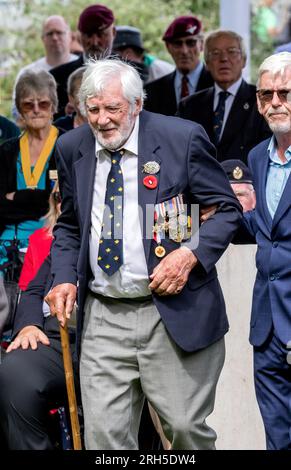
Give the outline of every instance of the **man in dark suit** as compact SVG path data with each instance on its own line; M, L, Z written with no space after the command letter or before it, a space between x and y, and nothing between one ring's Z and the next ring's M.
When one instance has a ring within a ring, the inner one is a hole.
M170 118L142 111L143 94L142 81L134 68L118 60L99 60L87 67L80 91L80 105L87 114L89 124L68 133L59 140L57 154L59 176L62 195L62 214L56 227L52 255L53 288L47 297L52 314L56 314L62 324L73 308L78 288L78 341L81 345L80 371L85 423L85 440L87 449L136 449L139 418L145 395L158 413L166 436L174 449L214 449L216 434L204 421L214 407L215 390L224 359L224 335L228 328L223 297L216 274L215 263L225 250L240 222L241 208L222 169L214 157L215 151L201 126L176 118ZM196 214L192 204L217 205L216 213L202 224L198 233L194 233Z
M255 86L248 84L242 77L242 71L246 62L246 53L242 37L235 32L221 30L210 34L206 39L204 48L206 65L214 80L214 86L194 94L180 103L177 115L181 117L195 121L202 125L217 149L217 157L219 161L236 158L247 164L247 155L252 148L270 135L270 131L264 120L257 111Z
M253 295L250 336L250 341L254 348L254 371L256 394L265 427L268 450L291 450L291 415L290 411L291 391L291 360L290 356L291 340L291 299L290 295L291 277L291 206L290 202L291 180L291 106L290 101L291 79L291 53L283 52L267 58L260 66L257 95L259 112L263 115L273 133L273 137L261 143L249 153L249 166L252 172L257 201L255 210L245 214L246 225L250 233L256 240L258 247L256 258L257 274Z
M182 16L175 19L168 27L163 37L168 51L174 60L176 67L175 71L159 79L152 82L145 87L147 98L145 102L145 108L149 111L169 115L175 115L177 110L177 106L182 98L192 94L197 91L207 88L213 85L213 80L210 74L205 68L200 58L203 47L202 25L198 18L191 16Z
M78 29L80 32L80 37L84 53L76 60L51 69L50 72L56 80L59 105L58 113L55 116L55 118L65 115L65 108L68 102L67 83L69 75L78 68L82 67L89 58L93 58L97 59L111 54L112 46L115 36L114 17L113 13L108 7L99 4L95 4L84 9L79 18Z

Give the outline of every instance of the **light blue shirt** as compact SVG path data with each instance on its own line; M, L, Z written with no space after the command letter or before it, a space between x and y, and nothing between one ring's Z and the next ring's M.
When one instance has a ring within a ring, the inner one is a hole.
M189 95L195 93L197 86L203 67L203 63L199 62L195 69L188 73L187 75L188 79ZM178 105L180 101L182 83L182 79L183 75L180 71L176 70L176 72L174 82L175 91L177 104Z
M266 188L266 198L268 209L273 220L278 205L291 171L291 145L285 152L286 162L282 162L279 157L277 151L276 146L276 142L274 136L273 136L268 147L269 161L269 165L267 177Z

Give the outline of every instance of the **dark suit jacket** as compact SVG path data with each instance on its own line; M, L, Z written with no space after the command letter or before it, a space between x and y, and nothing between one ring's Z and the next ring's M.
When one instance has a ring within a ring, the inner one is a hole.
M175 71L167 75L156 80L145 86L145 90L147 94L147 97L145 101L145 109L152 112L159 113L166 115L170 115L174 116L177 111L177 105L174 85L174 81L176 72ZM213 80L209 72L203 67L197 86L197 91L202 90L209 87L213 85Z
M257 274L253 294L250 336L251 345L260 346L265 342L273 326L277 337L286 345L291 339L291 216L291 205L290 201L291 185L291 175L288 180L273 219L271 218L266 201L266 184L269 161L267 150L270 140L269 139L256 146L249 154L249 165L252 172L257 201L255 210L245 213L244 220L250 232L256 239L258 247L256 258Z
M6 224L17 224L25 220L36 220L45 215L49 207L48 203L51 187L49 176L49 171L47 171L46 178L46 190L41 190L37 189L33 190L29 189L21 190L17 190L17 178L16 163L20 149L19 142L19 136L5 141L0 147L0 234ZM52 155L49 162L49 170L56 168L54 156ZM16 192L13 201L6 199L6 194L11 192Z
M55 114L55 119L65 115L65 107L68 103L67 84L68 78L71 73L84 65L83 54L79 58L73 61L66 63L54 68L49 71L55 79L57 84L57 91L59 104L58 109L58 113Z
M228 245L241 220L241 207L233 193L224 172L214 157L215 149L209 141L202 127L182 119L154 114L143 111L140 115L138 169L138 202L145 216L145 207L182 194L188 203L207 205L217 204L218 208L214 216L200 227L198 247L194 251L200 263L190 274L187 284L179 295L162 297L153 294L153 299L170 334L179 346L188 351L204 348L222 337L228 329L228 325L222 293L218 282L215 264ZM95 140L88 124L63 135L58 141L56 153L62 197L62 212L54 232L55 238L52 249L52 274L54 278L53 285L68 282L75 284L79 281L78 294L78 332L79 340L83 321L83 307L91 274L88 258L92 202L96 163ZM147 161L159 161L158 186L154 189L147 189L143 183L144 174L142 168ZM160 260L154 254L156 242L144 237L143 242L149 274ZM167 253L178 248L180 244L167 238L161 241ZM154 222L152 213L152 226Z
M256 96L256 87L247 83L243 80L235 98L226 122L221 139L217 146L217 157L218 161L235 158L243 161L247 164L247 157L250 150L260 142L269 137L271 133L264 119L257 111ZM183 118L195 121L202 125L206 131L212 143L214 143L213 122L213 111L214 87L212 87L194 94L181 101L179 106L177 115Z

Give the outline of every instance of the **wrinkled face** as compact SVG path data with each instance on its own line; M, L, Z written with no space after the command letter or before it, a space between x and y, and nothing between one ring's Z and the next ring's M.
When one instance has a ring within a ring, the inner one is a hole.
M50 20L44 25L42 37L43 42L46 50L48 54L61 54L69 52L71 40L70 32L66 23L59 18L55 18Z
M234 83L241 77L243 69L245 65L245 57L243 59L238 40L227 35L222 35L210 41L209 44L207 57L205 57L207 67L211 74L214 80L222 89L226 89Z
M85 54L87 58L96 58L96 59L104 57L109 56L111 52L114 39L116 33L115 29L113 25L112 25L107 28L101 31L97 31L91 34L81 33L81 41Z
M42 129L50 125L52 120L53 112L52 107L52 103L50 98L47 94L43 93L36 93L31 92L24 97L20 100L20 113L24 121L26 128L37 129Z
M270 72L263 73L260 80L257 92L257 103L259 112L263 115L272 131L275 135L291 133L291 66L286 68L283 74L279 73L275 75Z
M89 124L100 145L109 150L117 150L126 142L133 129L136 118L141 110L141 105L140 101L136 102L133 106L124 98L119 78L111 81L102 94L87 99L86 108L87 106L87 116Z
M187 73L195 69L200 59L200 56L203 46L202 40L198 39L194 39L192 35L188 35L175 40L170 42L166 42L166 46L175 63L178 70L182 73Z
M256 197L254 189L251 183L231 183L231 186L235 194L243 208L244 213L245 212L254 209L256 205Z

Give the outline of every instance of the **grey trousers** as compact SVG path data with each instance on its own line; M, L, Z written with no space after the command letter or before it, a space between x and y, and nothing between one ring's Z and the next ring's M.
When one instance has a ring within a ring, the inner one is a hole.
M82 337L80 371L81 391L84 414L85 447L90 450L129 450L138 448L138 430L143 403L145 396L158 413L166 437L172 444L172 449L190 450L205 449L215 449L216 434L206 423L206 418L213 410L217 383L224 361L225 353L224 338L204 349L193 353L186 353L174 343L168 334L157 310L152 301L115 300L101 297L97 298L89 294L86 302L84 326Z

